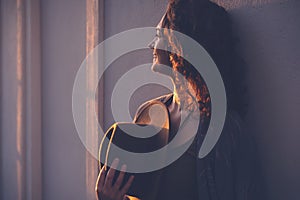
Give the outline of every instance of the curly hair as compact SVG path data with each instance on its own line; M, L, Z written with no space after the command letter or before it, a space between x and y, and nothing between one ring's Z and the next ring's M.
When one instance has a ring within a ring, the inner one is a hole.
M162 22L162 27L180 32L192 38L202 45L212 58L216 64L224 82L227 98L227 106L229 110L236 110L243 118L247 111L247 103L245 77L245 64L242 59L238 56L236 49L237 39L233 33L231 20L226 10L212 2L205 0L170 0L167 9L166 14ZM210 117L211 111L211 103L208 89L202 77L192 65L180 56L182 52L180 44L174 36L169 36L173 33L165 33L168 37L169 43L174 53L170 53L170 60L172 64L172 68L183 75L189 82L196 97L197 102L200 104L200 110L204 113L206 117ZM187 105L191 105L191 101L196 100L192 96L191 88L185 85L180 85L181 81L177 78L177 83L180 87L177 93L185 93L186 97Z

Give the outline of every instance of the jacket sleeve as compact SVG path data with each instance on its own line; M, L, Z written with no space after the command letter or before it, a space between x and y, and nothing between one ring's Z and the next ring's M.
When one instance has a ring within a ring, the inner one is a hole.
M237 114L232 116L233 122L237 128L236 136L236 145L233 150L233 165L235 194L237 200L266 200L266 190L263 177L260 160L257 149L257 146L252 133L250 132L242 121Z
M234 133L232 137L234 141L233 140L232 164L234 187L236 200L266 200L264 182L261 169L260 161L257 149L257 146L252 133L249 130L236 112L231 115L231 122L233 127Z
M265 200L266 198L264 181L262 177L259 155L257 153L256 145L252 134L247 129L237 113L231 112L227 116L223 130L215 149L215 155L214 172L218 199L223 200Z

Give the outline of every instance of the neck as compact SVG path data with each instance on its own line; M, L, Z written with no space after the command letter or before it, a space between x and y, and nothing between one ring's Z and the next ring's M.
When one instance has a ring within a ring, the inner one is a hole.
M177 92L176 86L174 83L173 94L173 101L172 99L173 103L175 103L179 105L180 105L180 100L179 96Z

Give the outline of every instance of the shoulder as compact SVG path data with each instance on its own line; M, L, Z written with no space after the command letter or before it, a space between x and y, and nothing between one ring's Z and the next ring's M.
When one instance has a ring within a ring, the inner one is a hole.
M144 110L148 108L150 106L155 103L160 102L166 105L167 105L170 99L172 99L173 95L173 93L171 93L169 94L163 95L153 99L147 101L141 105L139 107L136 112L133 122L136 122L138 118Z

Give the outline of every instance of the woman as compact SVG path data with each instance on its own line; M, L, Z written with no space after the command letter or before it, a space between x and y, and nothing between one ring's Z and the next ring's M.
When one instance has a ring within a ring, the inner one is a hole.
M172 164L164 168L164 172L161 178L160 189L157 193L156 199L216 200L224 200L263 199L260 192L256 189L261 186L254 185L257 174L257 165L253 156L254 150L250 137L242 128L242 122L240 118L244 116L246 111L243 62L236 56L235 47L235 40L231 28L228 13L221 7L207 0L170 0L165 14L157 27L157 33L155 38L149 46L153 49L153 71L170 76L174 84L174 93L155 99L164 103L168 109L171 123L171 134L176 133L179 128L177 123L180 116L180 110L189 110L200 109L201 113L199 130L192 144L184 154ZM209 124L211 108L209 91L201 76L193 66L184 59L183 49L172 33L166 29L175 30L191 37L204 47L213 59L219 69L225 85L228 111L223 131L213 150L203 159L199 159L197 155ZM125 174L121 172L115 184L111 184L114 174L114 170L110 169L106 176L102 168L99 175L96 189L99 200L118 200L127 198L126 193L132 182L133 176L127 181L124 187L120 188ZM136 115L135 120L139 117L140 112L152 102L150 101L142 105ZM174 53L158 49L165 45ZM167 70L162 65L170 66L172 70ZM117 165L117 159L112 165ZM182 75L187 82L182 80ZM171 140L174 135L170 135Z

